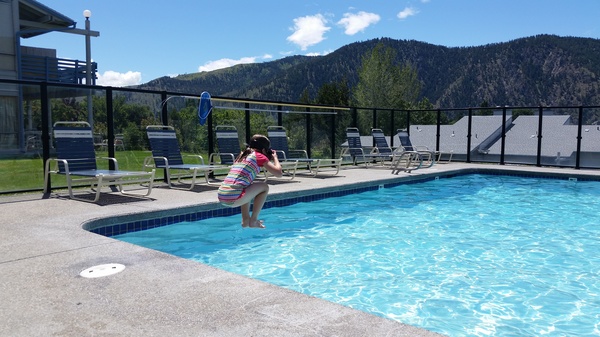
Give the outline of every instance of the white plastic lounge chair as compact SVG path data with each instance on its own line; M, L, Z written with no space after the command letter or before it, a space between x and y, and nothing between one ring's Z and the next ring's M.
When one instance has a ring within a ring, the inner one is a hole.
M337 175L339 172L342 160L341 158L335 159L317 159L309 158L306 150L290 150L288 145L286 128L280 126L269 126L267 129L267 135L271 143L271 147L276 150L280 163L295 162L299 164L306 164L311 175L316 176L321 172L323 172L322 168L331 168L331 170L327 170L327 172L334 172L333 175Z
M203 175L207 184L212 184L209 179L209 174L218 169L227 169L229 166L219 165L205 165L203 157L199 155L186 155L185 157L194 158L198 163L192 164L184 162L184 156L182 156L174 128L170 126L154 125L149 125L146 129L152 152L152 156L146 157L143 164L144 169L151 168L165 169L165 178L169 188L179 188L172 185L172 178L177 178L177 183L182 184L182 178L188 177L191 173L191 183L188 189L192 190L196 183L196 179L199 175ZM182 173L173 173L172 171L178 171Z
M54 137L56 144L56 150L57 158L51 158L46 161L45 170L45 186L44 193L48 193L50 174L61 174L66 176L67 187L70 198L88 202L95 202L99 200L102 187L113 185L117 185L120 192L124 194L139 196L148 196L152 190L155 171L119 171L117 160L111 157L102 157L97 159L108 159L114 163L115 170L102 170L97 168L92 131L88 122L56 122L54 126ZM75 196L72 189L75 183L83 183L90 184L95 193L95 198L92 200ZM147 184L146 194L125 192L122 184Z

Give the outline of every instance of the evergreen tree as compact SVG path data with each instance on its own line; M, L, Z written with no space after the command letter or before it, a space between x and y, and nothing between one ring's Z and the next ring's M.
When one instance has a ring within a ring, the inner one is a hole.
M418 79L416 69L407 63L403 66L396 64L396 51L390 47L386 47L383 43L379 43L369 52L365 53L362 58L362 65L359 71L359 80L354 91L354 97L355 105L368 108L373 107L395 109L406 109L415 105L421 90L421 84Z

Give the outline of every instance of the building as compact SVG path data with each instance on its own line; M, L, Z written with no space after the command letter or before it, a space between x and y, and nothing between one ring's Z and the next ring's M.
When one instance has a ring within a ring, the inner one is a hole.
M89 84L95 84L97 64L90 62L84 61L57 58L56 50L23 46L22 40L43 34L58 32L98 37L99 33L85 29L78 29L74 20L34 0L5 0L0 2L0 80L27 80L42 81L53 83L86 84L89 75ZM31 99L40 99L39 91L35 88L8 82L0 82L0 154L21 153L34 149L39 142L39 130L33 125L30 106L27 102ZM56 90L53 97L73 97L73 92Z
M538 145L540 148L540 164L551 166L576 166L578 127L570 115L543 114L542 135L538 138L538 132L540 120L539 115L520 115L513 120L511 112L507 114L505 125L506 135L504 143L504 161L508 163L523 164L537 164ZM500 162L502 146L502 115L492 116L472 116L472 124L469 153L471 161L492 162ZM440 152L453 152L453 158L459 160L466 160L467 150L468 117L463 117L453 125L440 125ZM600 167L600 125L582 125L580 165L584 167ZM436 149L436 125L411 125L410 130L410 136L412 144L426 146L431 149Z

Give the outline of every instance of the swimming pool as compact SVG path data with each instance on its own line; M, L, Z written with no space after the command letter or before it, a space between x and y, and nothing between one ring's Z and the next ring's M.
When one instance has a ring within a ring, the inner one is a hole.
M266 230L241 229L239 215L188 222L115 236L119 239L211 265L402 322L453 336L473 335L520 336L558 335L585 336L600 334L600 226L595 218L600 206L600 183L596 182L481 175L468 175L384 189L278 208L265 209L262 214L267 226Z

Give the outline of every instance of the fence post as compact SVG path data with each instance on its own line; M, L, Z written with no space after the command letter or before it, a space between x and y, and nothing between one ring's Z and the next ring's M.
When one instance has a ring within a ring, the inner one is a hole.
M507 110L505 105L502 110L502 126L501 143L500 164L500 165L504 165L505 163L505 147L506 127L506 116Z
M580 169L581 144L582 138L583 112L583 108L581 105L578 109L578 129L577 142L576 159L575 169Z
M115 149L114 145L115 135L114 125L113 90L109 86L106 90L107 126L107 145L108 157L115 158ZM109 160L109 169L114 171L115 167L113 160Z
M213 126L213 119L212 114L211 112L208 116L207 121L207 131L208 151L208 155L210 158L210 154L215 153L214 149L215 145L214 146Z
M250 142L249 141L250 137L252 137L250 123L251 125L250 118L250 108L249 103L245 103L245 130L246 134L245 136L244 143Z
M377 128L377 109L375 108L373 108L372 119L372 128Z
M306 135L307 147L306 145L307 150L307 154L310 159L311 157L311 150L312 138L311 134L312 128L311 117L310 113L307 113L305 117L306 119ZM306 108L306 112L310 112L310 108Z
M467 139L467 155L466 162L469 163L471 162L470 154L471 150L471 142L472 122L472 108L468 108L468 120Z
M541 105L538 109L539 113L538 132L537 139L538 137L537 151L536 167L541 167L541 159L542 139L542 135L543 115L543 108Z
M278 112L279 110L280 112L277 113L277 125L279 126L283 126L282 115L282 107L283 106L279 105L277 107Z
M441 129L441 110L439 109L437 109L436 134L436 151L440 151L440 147Z
M168 118L167 95L166 91L162 91L164 92L161 92L161 102L165 102L162 105L161 116L161 120L163 125L166 126L168 125Z
M393 149L394 147L394 120L395 110L393 109L391 110L390 123L390 145Z
M50 157L50 125L49 127L50 119L50 113L48 93L48 86L46 82L43 82L40 86L40 92L42 119L42 135L41 133L42 146L43 152L42 150L43 163L42 161L44 176L48 175L48 177L45 188L51 194L51 178L45 170L45 164Z
M330 122L331 127L330 132L330 137L331 155L331 159L335 159L336 155L335 156L336 150L336 129L335 114L330 115L330 117L331 121Z

